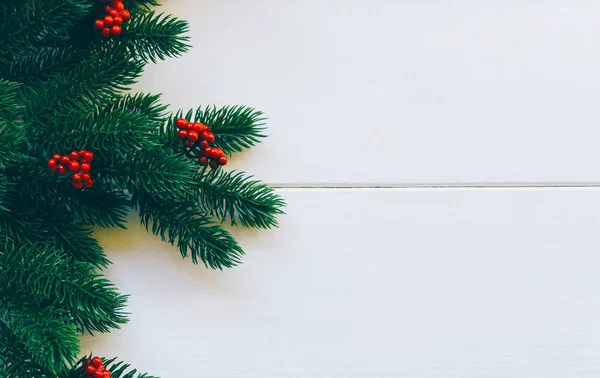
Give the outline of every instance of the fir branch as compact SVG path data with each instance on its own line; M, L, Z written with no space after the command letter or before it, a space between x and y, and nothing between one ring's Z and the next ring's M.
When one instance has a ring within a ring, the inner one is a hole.
M184 116L182 110L178 111L167 124L161 136L163 142L169 146L173 145L173 141L177 139L177 134L178 130L175 125L175 120L183 116L189 121L200 122L209 126L216 137L214 144L215 147L222 148L229 156L234 152L240 152L251 147L260 142L260 139L266 137L262 132L265 130L263 113L252 108L241 106L226 106L218 109L214 106L209 106L204 108L198 107L195 111L191 108Z
M277 227L276 215L283 214L282 208L286 205L283 200L272 188L249 177L244 177L243 172L227 172L220 170L204 170L198 174L197 185L197 200L203 210L223 221L229 219L234 226L238 222L245 227L266 228Z
M4 323L23 345L36 364L46 367L56 374L67 372L67 365L74 362L79 352L79 343L78 334L72 318L65 310L51 306L39 308L28 302L26 298L22 298L21 303L9 303L3 294L3 302L0 306L0 318L4 319Z
M114 285L104 278L92 271L91 266L86 263L74 262L64 259L64 255L51 244L37 243L26 245L16 250L3 252L0 256L0 282L11 296L32 298L36 301L47 301L57 307L67 310L73 318L73 322L78 326L79 330L91 332L95 331L107 332L112 328L119 328L121 324L127 323L127 319L123 311L127 297L118 294Z
M178 19L171 15L157 14L153 12L139 13L130 20L120 38L114 43L126 45L136 56L147 62L157 62L157 60L163 60L173 57L177 57L188 51L190 46L187 44L189 37L184 35L190 29L186 21Z
M21 378L25 377L32 378L55 378L54 374L32 360L32 358L23 345L1 319L0 322L0 378Z
M53 75L63 73L73 69L74 65L82 59L82 52L77 50L69 45L64 46L52 47L45 47L38 50L31 54L15 56L10 63L0 65L0 76L16 81L28 84L37 80L41 80Z
M138 93L134 95L127 94L127 95L121 97L106 110L109 112L115 109L125 109L134 112L143 114L146 118L146 122L150 123L158 129L164 123L166 106L159 103L160 95Z
M51 156L53 151L62 151L66 153L73 149L86 148L95 152L99 159L107 161L117 158L124 159L140 150L155 150L161 148L156 136L157 130L156 125L149 121L145 114L127 109L111 107L107 108L94 107L93 113L83 113L79 110L74 110L72 114L64 119L58 119L54 122L48 123L38 130L38 138L44 141L47 156Z
M8 213L0 212L0 246L7 248L18 248L23 245L35 243L51 242L56 248L75 261L86 262L98 268L106 268L109 264L102 248L92 234L92 228L76 223L71 215L65 208L62 202L46 202L42 204L30 201L18 209L12 209Z
M101 358L104 362L105 368L111 372L111 378L159 378L142 373L138 373L136 369L131 369L131 365L127 364L122 361L117 361L117 358L105 359L107 358ZM71 370L67 376L69 378L81 378L84 374L83 366L82 364L83 360L87 358L91 358L91 354L81 359Z
M159 235L161 239L179 248L181 254L185 259L190 253L194 265L200 260L208 267L215 269L229 268L239 264L243 251L232 236L225 229L213 223L208 215L190 203L167 201L153 196L147 193L137 193L134 200L138 207L142 224L155 235Z
M125 160L115 162L110 166L102 166L99 162L96 170L98 181L107 187L116 187L134 192L138 190L151 193L166 198L181 198L192 191L194 183L193 178L197 168L193 163L183 156L168 153L163 150L157 151L141 151Z
M103 45L74 67L72 71L64 75L52 77L34 87L28 87L25 94L30 102L29 110L31 119L44 122L51 116L58 119L66 117L90 104L101 106L110 104L118 95L120 91L128 90L141 73L144 63L136 59L123 48L115 45Z
M63 197L63 202L73 215L84 224L92 226L109 227L118 227L124 229L128 214L130 205L129 196L119 191L74 191L71 196Z
M5 0L0 6L0 51L23 50L27 49L34 50L48 42L45 37L59 34L86 16L92 4L86 0L32 0L28 1L18 0Z
M20 102L19 95L20 85L16 83L0 79L0 164L14 163L24 159L24 151L26 140L26 135L24 129L23 118L24 108Z

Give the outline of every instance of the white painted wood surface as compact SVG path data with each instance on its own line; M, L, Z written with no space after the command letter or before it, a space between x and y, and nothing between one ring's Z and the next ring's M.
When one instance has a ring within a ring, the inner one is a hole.
M206 377L265 378L288 377L408 377L597 378L600 374L600 255L598 251L600 189L306 190L280 190L289 203L288 215L281 220L281 228L269 233L247 231L235 232L248 253L242 266L222 273L198 268L134 224L129 231L99 231L98 236L114 262L108 274L124 292L130 293L131 324L107 337L86 338L83 346L103 354L117 354L137 366L165 378Z
M361 186L349 189L279 189L289 206L279 229L269 232L241 230L235 232L248 254L240 268L215 273L180 259L178 252L132 223L130 231L99 230L97 234L114 264L107 273L130 298L131 323L110 335L84 338L84 350L121 357L142 370L167 378L333 378L409 377L414 378L595 378L600 376L600 315L599 188L366 189L378 185L550 184L573 185L600 181L600 106L600 3L596 1L486 0L205 0L197 1L169 0L164 10L190 20L194 49L186 56L150 67L137 89L161 93L175 108L209 104L249 104L268 112L270 138L251 152L236 156L229 168L241 168L272 184L287 186Z
M269 143L255 149L233 165L250 170L269 182L287 184L331 184L599 182L600 172L600 127L600 2L592 0L433 0L429 1L395 0L169 0L163 9L190 20L193 49L182 58L150 67L139 89L164 94L167 102L184 109L201 104L249 104L265 111L270 118Z

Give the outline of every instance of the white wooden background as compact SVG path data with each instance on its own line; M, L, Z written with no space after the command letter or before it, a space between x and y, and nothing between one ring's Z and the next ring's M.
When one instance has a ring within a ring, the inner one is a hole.
M130 298L131 323L107 336L84 337L84 350L106 355L118 355L143 370L167 378L401 377L572 378L600 376L600 191L600 104L600 2L593 0L197 0L169 0L164 10L190 20L193 50L184 57L149 67L137 90L164 93L165 101L183 108L204 104L248 104L267 111L270 138L250 152L236 156L230 168L243 169L276 186L289 205L277 231L234 230L248 254L242 266L225 272L212 272L181 259L177 250L146 234L133 217L128 231L98 230L97 234L115 264L107 273Z

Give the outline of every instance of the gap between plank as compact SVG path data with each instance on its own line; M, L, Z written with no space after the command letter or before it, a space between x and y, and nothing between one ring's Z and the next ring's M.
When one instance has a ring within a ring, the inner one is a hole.
M445 183L419 184L326 184L267 184L274 189L527 189L531 188L540 189L571 188L600 188L600 183L485 183L461 183L457 184Z

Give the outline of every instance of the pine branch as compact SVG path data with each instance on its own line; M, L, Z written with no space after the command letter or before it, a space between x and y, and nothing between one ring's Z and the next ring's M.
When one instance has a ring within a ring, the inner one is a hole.
M51 306L40 308L28 303L26 298L22 298L22 303L8 303L4 294L3 302L0 306L0 317L32 358L34 363L46 367L54 372L59 374L67 371L67 365L73 363L79 353L79 343L78 334L72 318L67 311Z
M179 202L170 202L154 197L147 193L138 193L134 198L134 202L137 204L142 224L155 235L159 235L161 239L179 248L181 254L185 259L190 253L194 265L200 260L208 267L215 269L229 268L239 264L243 251L232 236L225 230L211 221L210 217L192 204Z
M118 328L127 321L124 311L126 297L118 293L114 285L100 275L92 272L90 264L65 260L62 253L56 250L52 244L44 244L39 243L24 246L16 250L3 252L0 256L0 282L8 293L17 300L21 297L34 298L35 301L46 301L69 312L80 331L92 331L107 332L113 328Z
M125 160L113 164L109 167L99 165L95 171L100 183L106 187L116 187L134 192L138 190L151 193L166 198L181 198L193 190L193 177L197 169L195 165L183 156L167 153L163 150L157 151L141 151Z
M138 93L134 95L128 94L119 98L116 102L109 107L106 111L111 111L114 109L124 109L143 114L146 118L146 122L150 123L156 127L157 129L163 125L165 117L165 111L168 107L159 103L160 95Z
M28 107L30 119L46 122L49 117L56 119L64 118L91 104L98 106L108 105L118 96L119 92L128 90L141 73L144 63L135 59L124 48L113 45L103 45L88 57L80 62L70 73L59 76L52 77L33 88L29 87L25 94L30 103Z
M14 57L12 61L0 65L0 76L7 78L11 80L29 84L33 81L45 79L53 75L67 72L73 68L75 64L82 59L82 52L69 45L56 47L46 47L38 50L31 54L22 55Z
M6 248L18 248L23 245L35 243L51 242L56 248L75 261L86 262L98 268L104 268L108 266L109 262L97 240L93 238L91 228L76 223L72 220L72 216L62 207L57 204L46 203L45 206L35 209L27 207L18 211L14 209L7 213L0 212L0 246ZM28 203L27 206L31 206L35 203Z
M0 320L0 378L53 378L56 376L38 364L32 361L32 358L23 345L18 339L10 330L2 320Z
M184 116L188 121L201 122L211 127L211 131L215 134L216 138L213 146L224 149L225 153L230 155L234 152L240 152L251 147L260 142L260 139L266 136L261 133L265 130L263 113L252 108L241 106L226 106L218 109L214 106L209 106L203 109L200 107L195 110L191 109ZM175 125L175 120L184 114L180 109L167 124L165 130L161 136L163 143L168 144L176 140L178 131Z
M125 225L129 211L130 202L129 196L119 191L98 191L73 191L71 196L63 197L63 202L73 215L84 224L91 226L126 228Z
M114 42L127 46L134 54L146 62L150 61L156 63L157 60L163 60L173 57L177 57L188 51L190 46L187 44L189 37L183 35L189 31L188 23L184 20L180 20L170 15L157 14L153 12L139 13L131 19L120 39Z
M19 92L20 86L16 83L0 79L0 164L14 163L24 159L24 149L26 141L26 137L23 125L23 107L19 102Z
M138 373L136 369L131 369L131 365L125 363L121 361L117 361L116 362L117 358L108 359L102 358L104 362L105 368L111 372L111 378L159 378L140 373ZM85 357L78 362L71 370L67 376L69 378L81 378L84 374L82 362L85 358L91 358L91 355Z
M285 205L283 199L277 195L273 189L249 177L244 177L243 172L227 172L220 170L212 171L204 170L198 174L197 185L197 200L203 210L223 221L229 219L234 226L238 223L246 227L265 228L277 227L277 221L276 216L285 213L281 210Z
M52 156L54 151L63 151L67 153L73 149L86 148L96 152L98 158L107 161L117 158L124 159L140 150L155 150L161 148L156 136L157 132L156 125L149 121L145 114L127 109L111 107L107 108L94 107L93 113L83 113L79 110L76 110L64 120L53 123L47 123L44 127L39 129L39 138L44 141L45 150L48 156Z
M47 41L46 37L58 35L87 15L91 5L90 1L82 0L32 0L28 1L18 0L5 0L0 5L0 51L12 51L34 50L44 45Z

